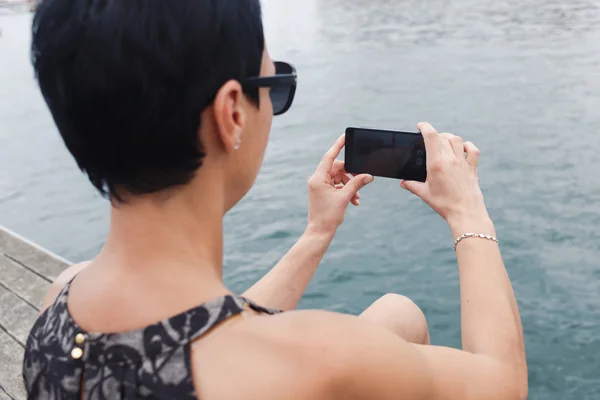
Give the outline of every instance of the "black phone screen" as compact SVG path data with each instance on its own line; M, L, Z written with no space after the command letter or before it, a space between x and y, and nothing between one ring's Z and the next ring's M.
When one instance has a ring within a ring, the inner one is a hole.
M412 180L424 182L427 176L426 167L426 153L422 133L389 131L363 128L346 128L345 167L347 172L356 174L367 173L376 176L398 179Z

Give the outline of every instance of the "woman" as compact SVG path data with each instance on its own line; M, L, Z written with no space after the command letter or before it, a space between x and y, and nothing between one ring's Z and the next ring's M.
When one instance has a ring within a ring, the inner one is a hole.
M322 399L483 399L525 399L527 392L527 375L519 314L476 177L478 149L455 135L437 133L430 124L419 124L427 146L428 182L402 182L402 186L423 199L448 222L455 240L460 272L464 351L430 346L426 323L421 311L405 297L387 294L358 317L320 311L293 311L351 203L358 205L358 190L374 179L369 175L348 176L336 158L345 144L342 136L325 155L309 182L309 216L305 234L274 269L240 298L222 283L223 217L252 187L263 159L273 115L285 113L292 104L297 79L292 65L272 62L266 49L258 0L181 0L177 1L53 0L41 3L34 20L32 58L42 92L67 147L96 188L112 200L110 230L103 250L90 262L71 267L62 274L49 291L42 314L30 333L24 361L24 379L30 398L57 399L123 399L142 398L263 399L303 398Z

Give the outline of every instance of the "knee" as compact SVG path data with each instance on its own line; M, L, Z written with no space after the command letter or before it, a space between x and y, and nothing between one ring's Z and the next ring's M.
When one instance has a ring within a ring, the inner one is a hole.
M423 324L426 326L426 319L424 314L420 308L416 305L414 301L407 297L402 295L392 293L388 293L379 298L374 304L376 307L387 310L387 312L403 319L403 320L410 321L414 323Z
M410 298L398 294L388 293L377 300L373 305L379 312L384 313L387 317L386 319L394 331L408 341L413 343L424 344L429 344L430 340L427 321L423 311Z
M419 308L411 299L405 296L399 294L391 293L387 293L376 300L374 304L379 304L391 307L414 308Z

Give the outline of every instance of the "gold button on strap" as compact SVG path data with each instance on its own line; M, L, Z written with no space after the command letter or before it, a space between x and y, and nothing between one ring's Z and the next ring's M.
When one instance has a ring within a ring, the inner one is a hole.
M77 345L81 345L85 342L86 338L84 334L80 333L75 336L75 342Z
M83 351L81 348L77 347L76 347L72 349L71 353L71 357L76 360L80 359L83 355Z

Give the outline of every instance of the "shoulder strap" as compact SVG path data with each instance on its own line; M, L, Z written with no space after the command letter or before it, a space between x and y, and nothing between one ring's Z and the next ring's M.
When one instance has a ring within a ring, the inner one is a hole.
M251 309L257 312L270 315L273 315L284 312L282 310L270 308L263 307L259 305L258 305L251 300L240 296L240 299L242 299L244 303L248 305Z
M68 281L60 290L56 296L53 302L45 311L52 310L53 313L57 309L66 309L67 305L67 301L69 289L72 281L73 281L74 277Z
M189 332L189 341L195 340L217 325L233 316L241 314L244 310L244 302L238 297L227 295L207 302L187 312L190 321Z
M202 305L191 311L194 313L201 313L206 314L207 318L205 324L192 326L190 330L190 341L194 341L213 328L222 322L236 315L242 314L246 306L257 312L270 315L281 313L282 311L259 306L250 300L240 296L224 296L224 297L213 300Z

